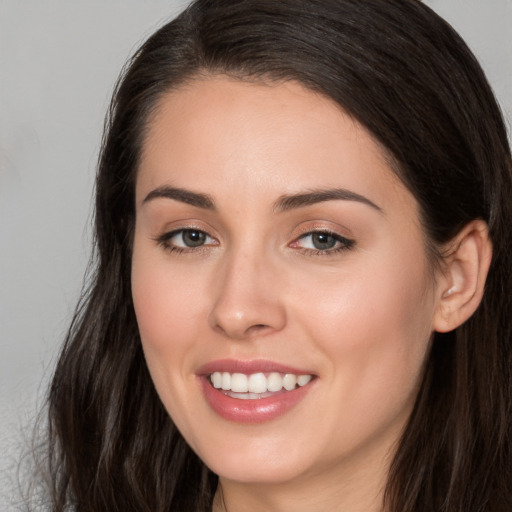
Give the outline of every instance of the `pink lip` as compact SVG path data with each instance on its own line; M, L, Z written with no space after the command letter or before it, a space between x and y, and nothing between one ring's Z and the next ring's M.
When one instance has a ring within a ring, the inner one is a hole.
M224 394L224 392L213 387L210 382L209 375L215 371L226 371L232 373L238 372L248 374L259 372L293 373L297 375L311 374L312 372L293 368L270 361L256 360L250 361L228 360L218 360L202 366L197 373L205 399L213 411L224 419L235 422L248 424L255 423L261 423L272 420L286 413L305 398L317 379L313 379L308 385L297 388L291 391L282 392L265 398L248 400L233 398Z
M200 367L195 374L200 375L208 375L216 371L223 372L250 374L260 372L266 373L270 372L289 373L300 375L313 374L313 372L307 369L299 369L268 360L243 360L223 359L210 362Z

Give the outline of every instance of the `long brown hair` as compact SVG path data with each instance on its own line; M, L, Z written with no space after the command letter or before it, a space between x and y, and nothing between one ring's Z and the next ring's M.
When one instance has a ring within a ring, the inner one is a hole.
M417 401L392 463L385 496L387 510L394 512L499 512L512 511L512 163L505 127L497 103L478 63L456 31L418 0L196 0L180 16L157 31L136 53L120 77L108 115L96 181L95 250L87 287L80 302L62 350L49 393L49 461L51 510L104 511L210 511L217 479L188 447L157 397L143 357L130 291L131 246L134 222L134 185L147 119L162 94L201 74L224 74L243 80L298 81L312 90L331 97L372 133L394 158L397 174L418 201L423 225L433 252L474 218L488 222L494 253L482 303L471 319L450 334L435 334Z

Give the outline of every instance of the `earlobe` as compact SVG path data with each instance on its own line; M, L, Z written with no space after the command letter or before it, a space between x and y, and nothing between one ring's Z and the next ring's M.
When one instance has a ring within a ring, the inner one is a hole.
M492 244L489 237L487 224L481 220L475 220L465 226L449 244L447 254L444 259L442 276L438 282L438 302L434 322L434 330L438 332L447 332L456 328L466 321L475 311L479 305L483 296L486 279L492 256Z

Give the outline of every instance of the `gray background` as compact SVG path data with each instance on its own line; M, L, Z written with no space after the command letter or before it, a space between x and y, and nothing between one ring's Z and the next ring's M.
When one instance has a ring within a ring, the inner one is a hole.
M21 453L29 449L32 424L45 392L48 379L79 293L89 254L92 186L104 115L115 80L125 60L142 41L167 19L173 17L187 2L183 0L90 0L86 2L59 0L0 0L0 473L0 510L16 510L9 500L15 493L16 466ZM426 2L450 22L466 40L481 62L496 93L510 125L512 117L512 0L431 0Z

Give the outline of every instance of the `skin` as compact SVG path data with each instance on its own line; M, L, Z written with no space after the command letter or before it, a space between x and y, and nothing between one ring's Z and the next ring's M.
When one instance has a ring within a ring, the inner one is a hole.
M383 151L366 130L331 101L292 82L281 84L255 84L219 77L195 81L163 96L149 124L136 184L136 222L133 251L132 292L146 360L159 397L188 443L221 479L215 509L235 511L380 511L386 476L395 445L411 411L416 396L431 335L440 316L441 276L434 276L427 255L415 199L393 173ZM196 374L199 367L211 361L226 358L246 360L265 359L303 369L316 376L303 400L285 414L271 421L248 425L226 420L212 411L205 399ZM377 207L360 201L335 199L279 211L274 205L284 196L340 187L364 197ZM162 187L174 187L208 195L216 205L214 211L167 197L147 197L151 192ZM318 254L312 243L311 231L328 231L352 241L351 246ZM180 232L162 243L163 234L189 228L207 233L204 245L176 252L175 245L184 245Z

